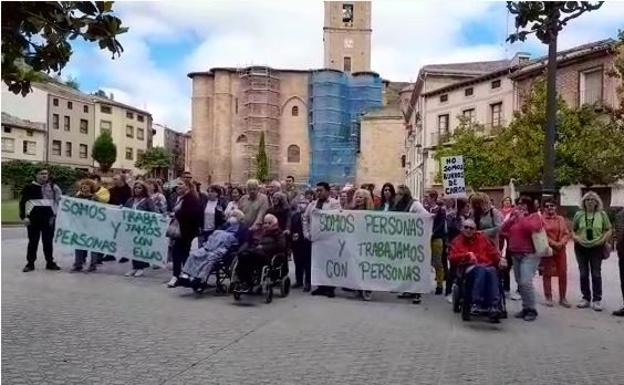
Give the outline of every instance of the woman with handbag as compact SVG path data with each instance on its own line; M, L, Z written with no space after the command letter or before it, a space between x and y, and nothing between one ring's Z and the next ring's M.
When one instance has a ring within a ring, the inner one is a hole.
M188 257L193 239L197 236L201 225L203 212L196 188L190 180L180 180L177 184L177 200L173 208L173 218L167 230L167 236L174 240L172 252L173 264L173 275L168 284L170 288L175 287L183 265Z
M508 252L511 253L514 274L519 290L522 301L522 311L516 314L515 317L523 319L526 321L534 321L538 315L536 308L535 291L534 293L533 281L540 259L536 252L536 247L533 240L533 235L543 230L543 223L531 198L523 197L518 200L515 210L511 213L510 217L502 226L501 231L508 240Z
M133 186L131 198L127 200L124 206L135 210L154 212L157 211L149 195L147 184L141 181L136 181ZM132 260L132 269L124 275L128 277L141 277L144 273L144 269L150 265L144 261Z
M591 191L584 195L581 201L581 210L577 211L573 220L573 231L574 247L580 275L580 285L583 298L577 306L579 308L587 308L591 307L596 311L602 311L601 301L602 297L602 286L601 267L603 259L607 258L610 252L609 243L612 233L611 223L603 207L602 200L595 192ZM590 287L590 272L591 274L591 290Z
M544 201L544 215L542 218L544 222L544 226L548 239L548 244L553 250L553 257L543 258L540 263L540 268L543 278L543 288L546 301L545 305L549 307L554 306L551 283L552 277L556 276L558 278L559 296L559 303L562 307L569 308L571 307L566 298L567 280L567 263L566 246L570 238L569 230L565 218L557 214L557 209L555 201L549 198Z

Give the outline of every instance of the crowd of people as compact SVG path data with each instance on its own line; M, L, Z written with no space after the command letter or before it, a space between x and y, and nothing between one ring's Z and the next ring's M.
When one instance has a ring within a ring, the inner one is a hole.
M624 299L624 207L618 211L613 226L599 196L592 191L585 194L571 223L559 214L556 200L547 199L540 203L524 195L514 201L508 196L497 209L487 194L479 191L466 198L440 197L436 191L428 192L422 202L415 198L406 185L383 184L378 195L374 184L340 186L323 182L316 184L315 189L299 189L292 176L265 185L250 179L244 186L210 185L204 190L188 171L181 177L164 185L161 180L139 178L132 180L125 174L115 174L109 186L104 186L100 177L94 174L79 182L75 197L107 204L168 215L172 219L166 234L170 238L168 256L173 271L168 287L205 280L215 264L234 248L238 251L238 277L251 290L250 274L276 253L291 255L295 266L295 287L314 295L335 296L335 288L328 286L311 287L311 214L313 210L370 210L406 212L432 215L431 263L435 276L435 295L445 295L449 300L458 265L469 264L476 296L493 306L504 294L509 299L522 301L522 311L515 316L529 322L538 316L533 280L537 271L542 276L546 307L555 306L552 290L552 279L556 277L558 282L558 304L566 309L572 307L567 297L567 264L566 245L572 240L578 265L582 298L576 307L602 311L602 261L609 257L614 240L617 248L622 295ZM26 223L29 239L25 272L34 271L38 244L41 237L47 270L61 270L54 261L52 243L55 217L62 191L51 179L47 170L41 170L33 181L23 189L20 201L20 216ZM129 262L127 256L106 255L77 249L72 272L82 271L89 258L88 272L97 271L97 265L112 261ZM132 260L126 277L141 277L149 265L142 261ZM545 232L550 255L543 255L537 250L535 234ZM398 297L411 299L413 303L420 303L422 294L400 293ZM363 300L371 300L371 291L355 291ZM510 276L512 272L518 287L512 289ZM191 253L191 244L196 238L199 247ZM617 316L624 316L623 308L612 313ZM502 280L503 294L499 291L499 276Z

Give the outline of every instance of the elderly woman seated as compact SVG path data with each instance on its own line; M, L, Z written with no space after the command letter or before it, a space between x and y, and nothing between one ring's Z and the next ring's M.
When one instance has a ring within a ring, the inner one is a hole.
M271 214L266 214L264 218L259 242L255 245L241 251L238 256L238 262L236 274L242 285L242 291L251 290L254 284L253 279L254 273L270 263L272 257L279 253L285 253L286 247L284 235L280 229L277 217Z
M234 210L228 218L226 224L222 228L215 231L209 236L205 243L191 253L183 267L178 285L194 287L207 281L208 277L220 261L246 243L249 238L249 232L242 222L244 218L244 213L239 210Z
M449 255L449 259L452 264L465 267L464 271L467 276L468 286L472 288L471 292L472 304L489 310L490 321L498 322L498 310L501 297L497 268L506 266L506 259L501 259L498 249L484 234L476 231L476 223L470 219L466 219L463 223L461 233L451 242Z

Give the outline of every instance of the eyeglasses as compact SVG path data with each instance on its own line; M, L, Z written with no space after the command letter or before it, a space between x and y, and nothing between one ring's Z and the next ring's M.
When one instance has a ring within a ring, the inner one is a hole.
M556 206L552 204L548 204L544 206L547 208L555 208Z
M468 226L467 226L462 227L466 230L476 230L476 227Z

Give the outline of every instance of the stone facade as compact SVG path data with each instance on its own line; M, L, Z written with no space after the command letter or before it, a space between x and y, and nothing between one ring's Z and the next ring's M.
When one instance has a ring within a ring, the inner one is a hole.
M265 134L266 150L269 161L269 179L283 179L289 175L294 176L297 183L307 183L312 179L310 168L313 162L311 139L314 132L313 120L320 118L312 110L310 90L312 77L318 70L277 69L269 67L254 66L245 68L214 68L204 72L195 72L188 75L192 80L192 143L188 152L193 154L190 158L190 170L201 183L228 183L239 184L256 175L256 159L261 131ZM370 72L371 39L371 2L325 2L324 47L324 68L353 73L353 78L377 75ZM394 116L375 116L361 126L361 153L365 156L349 166L351 176L357 174L357 180L390 176L402 173L400 162L403 151L395 144L404 140L402 131L394 129L401 115L398 108L401 98L406 99L399 91L407 84L385 81L379 92L384 105L395 106ZM381 139L396 156L392 160L373 167L378 155L386 153L371 149ZM323 84L318 93L324 95L337 84ZM337 158L344 160L341 156L327 156L328 165ZM350 68L344 68L344 57L350 57ZM354 147L348 155L354 157L358 149ZM393 137L387 137L382 133L392 133ZM329 135L345 135L337 132ZM359 167L354 173L353 167Z
M324 67L347 72L371 71L371 2L367 1L348 2L334 1L324 1L325 10L323 39L324 43Z
M401 159L405 148L403 132L404 131L403 116L395 105L366 113L361 122L361 139L360 152L358 157L356 185L360 185L364 183L374 183L377 189L381 189L384 183L389 182L395 185L404 183L404 175L401 165Z
M210 183L242 183L250 177L255 177L256 167L255 160L257 155L261 132L265 131L265 147L269 160L270 178L284 178L291 174L298 180L307 180L309 164L308 115L307 103L308 97L308 71L271 69L267 67L250 67L245 69L216 68L204 73L195 73L188 75L193 79L192 114L192 150L191 169L198 180ZM297 147L299 156L295 156Z

